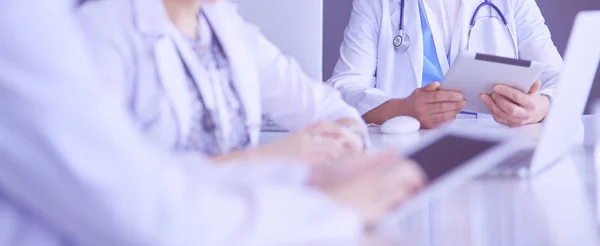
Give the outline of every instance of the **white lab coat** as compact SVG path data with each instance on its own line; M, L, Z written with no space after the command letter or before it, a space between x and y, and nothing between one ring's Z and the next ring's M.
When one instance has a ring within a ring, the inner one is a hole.
M405 32L410 36L412 44L406 53L397 52L392 44L394 37L398 34L400 17L400 0L354 0L352 13L340 51L340 58L337 63L332 78L327 82L341 91L345 101L357 108L362 115L392 98L405 98L422 85L423 59L423 39L418 1L405 1ZM498 21L484 20L478 23L472 34L470 51L514 58L514 49L513 42L516 42L520 59L534 60L547 64L546 70L541 76L543 94L553 96L563 65L563 61L552 41L549 30L535 0L492 0L505 15L516 40L511 40L505 27ZM456 23L452 31L450 61L454 60L460 50L466 49L469 24L474 10L483 0L462 0ZM440 26L435 16L427 15L432 32L442 71L445 75L449 67L447 55L441 37ZM493 12L487 7L482 10L478 16L483 17ZM424 0L426 14L430 12Z
M189 132L191 121L191 99L187 89L186 73L178 49L191 71L198 79L206 78L195 59L196 54L182 36L171 23L162 2L157 0L104 0L86 2L78 12L85 29L89 32L97 54L98 63L106 77L106 83L124 87L125 95L130 100L132 113L141 128L145 130L154 141L166 147L173 147L185 139ZM235 6L227 1L221 1L215 4L203 6L203 10L214 29L228 57L233 74L233 79L247 113L247 125L250 131L252 143L257 144L260 129L262 112L267 113L276 123L293 131L321 119L335 120L347 117L360 119L360 115L350 106L343 101L338 91L308 77L293 59L285 56L253 26L245 22L236 12ZM203 93L204 99L208 105L212 100L210 93ZM199 80L203 92L208 84Z
M305 172L293 166L259 169L255 166L242 167L232 166L225 169L208 167L203 159L192 157L176 157L149 145L128 115L124 99L99 80L92 68L81 30L77 28L71 0L7 0L0 2L0 33L9 34L3 37L0 52L0 154L0 245L20 246L81 245L93 246L188 245L342 245L357 243L362 228L355 214L334 204L318 192L301 185Z

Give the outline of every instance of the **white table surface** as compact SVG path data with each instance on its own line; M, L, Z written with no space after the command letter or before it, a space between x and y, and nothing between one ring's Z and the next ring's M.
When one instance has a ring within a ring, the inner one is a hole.
M369 126L369 135L371 143L371 148L376 149L382 149L392 147L400 148L409 146L416 143L425 135L437 130L421 130L417 133L397 135L384 134L379 130L379 126ZM544 125L542 124L533 124L518 128L508 128L497 123L491 118L485 118L483 119L458 119L451 123L454 126L466 128L473 125L489 127L491 129L506 129L507 132L527 135L533 138L538 138L543 129ZM582 117L583 132L573 133L580 135L581 143L587 146L594 145L593 122L593 116L587 115ZM264 143L272 141L288 133L283 132L261 132L260 142Z
M551 169L536 177L528 179L502 178L478 178L441 198L433 201L419 211L407 218L382 227L369 235L370 241L365 245L436 246L440 245L459 246L538 246L558 245L563 246L600 246L598 239L600 217L598 216L599 206L600 188L596 180L600 180L600 160L594 148L593 120L592 116L583 116L582 144L574 147L572 153ZM370 136L373 148L404 147L418 142L421 137L435 130L423 131L407 135L388 135L380 133L377 127L371 127ZM465 127L475 124L502 128L490 119L477 120L473 119L464 119L453 122L454 126ZM544 124L536 124L517 129L506 129L535 137L541 133ZM261 141L270 141L283 135L283 133L263 133Z

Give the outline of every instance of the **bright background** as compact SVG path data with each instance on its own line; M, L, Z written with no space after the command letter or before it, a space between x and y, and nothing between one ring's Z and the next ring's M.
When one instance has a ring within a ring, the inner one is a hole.
M233 0L240 5L240 11L246 19L260 26L264 34L287 54L294 56L309 75L315 78L327 80L331 75L334 66L339 56L339 49L352 7L352 0ZM562 54L567 43L574 18L577 12L583 10L600 10L600 0L537 0L538 4L542 10L553 36L553 40ZM600 72L596 79L590 100L600 99Z

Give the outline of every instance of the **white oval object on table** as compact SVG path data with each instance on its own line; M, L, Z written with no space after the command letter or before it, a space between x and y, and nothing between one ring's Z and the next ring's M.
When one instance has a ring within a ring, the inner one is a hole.
M388 134L404 134L417 132L420 128L420 123L417 119L407 116L399 116L388 120L382 124L381 128L381 132Z

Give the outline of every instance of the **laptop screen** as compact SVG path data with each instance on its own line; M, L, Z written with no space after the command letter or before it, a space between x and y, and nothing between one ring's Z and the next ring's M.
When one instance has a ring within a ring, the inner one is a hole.
M411 155L409 157L418 163L422 168L428 178L429 182L433 182L443 175L480 154L490 149L498 144L498 142L475 139L453 135L446 135L435 142Z

